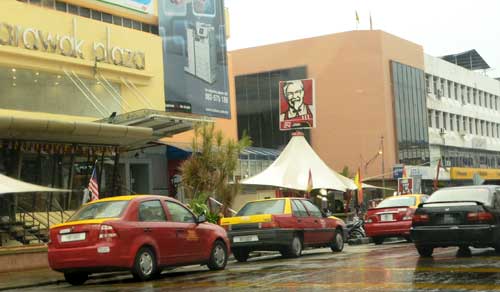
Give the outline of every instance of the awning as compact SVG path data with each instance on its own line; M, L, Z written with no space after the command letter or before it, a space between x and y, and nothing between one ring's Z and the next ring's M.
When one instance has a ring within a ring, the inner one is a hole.
M274 160L280 155L281 151L274 149L265 148L259 147L246 147L240 154L240 159L268 160ZM176 159L184 159L191 155L192 151L192 147L191 143L183 142L175 142L163 141L159 140L159 141L154 142L160 144L167 145L167 153L169 158Z
M41 186L29 183L24 182L10 177L0 174L0 194L18 193L39 192L70 192L70 190L62 189L58 189Z
M155 139L152 134L153 130L149 128L118 125L103 123L76 121L66 121L50 119L45 119L29 118L14 116L0 116L0 139L6 139L49 142L75 143L105 145L128 146L153 140Z
M158 138L169 137L179 133L191 130L195 122L213 122L214 119L199 115L182 113L175 113L146 109L142 109L140 110L134 111L99 120L96 122L103 123L109 123L117 125L151 128L153 130L152 135Z

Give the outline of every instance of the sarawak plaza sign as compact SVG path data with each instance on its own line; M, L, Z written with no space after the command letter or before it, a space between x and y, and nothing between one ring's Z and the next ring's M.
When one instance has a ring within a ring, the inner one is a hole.
M66 35L54 34L34 28L25 28L18 25L14 25L3 22L0 22L0 45L4 45L16 47L22 47L26 49L47 52L75 58L86 59L82 48L85 46L85 41L77 38L77 28L76 19L73 19L73 30L71 35ZM98 62L102 62L141 70L145 70L145 53L141 51L129 49L111 45L111 34L108 26L106 32L106 41L102 42L94 41L91 47L92 59Z

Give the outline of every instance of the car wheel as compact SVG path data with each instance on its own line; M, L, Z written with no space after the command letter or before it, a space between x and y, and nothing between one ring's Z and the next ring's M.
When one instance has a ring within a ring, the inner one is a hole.
M379 237L373 237L372 239L375 245L381 245L383 243L384 239L385 238Z
M88 274L86 273L79 273L76 272L72 273L64 273L64 277L66 281L72 285L83 285L88 279Z
M210 258L207 265L210 270L221 270L225 268L227 261L227 250L225 244L219 240L215 241L215 242L211 252Z
M239 262L246 262L249 256L249 251L245 249L233 249L232 252L235 259Z
M417 246L416 248L418 252L421 257L431 257L433 253L433 247L425 246Z
M142 247L136 255L134 265L132 271L133 276L137 279L143 281L149 280L154 277L157 273L157 268L156 259L155 255L151 249L147 247Z
M286 256L295 258L301 256L303 248L303 244L301 239L298 235L294 235L294 236L290 244L287 248L285 252Z
M335 252L339 252L343 250L344 246L344 239L341 230L335 230L333 241L330 246L332 251Z

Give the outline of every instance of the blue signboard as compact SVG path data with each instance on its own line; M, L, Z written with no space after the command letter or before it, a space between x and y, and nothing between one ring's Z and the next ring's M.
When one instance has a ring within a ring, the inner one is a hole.
M226 46L224 8L223 0L167 0L158 2L159 7L159 32L163 42L164 74L166 105L166 111L179 111L224 118L231 118L228 79Z
M397 164L393 166L393 179L398 179L403 177L403 173L404 165L402 164Z

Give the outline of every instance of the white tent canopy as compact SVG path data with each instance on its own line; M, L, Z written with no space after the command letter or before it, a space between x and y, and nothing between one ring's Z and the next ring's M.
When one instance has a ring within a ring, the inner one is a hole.
M307 142L303 135L295 134L280 155L269 167L257 175L241 181L241 184L252 185L262 185L273 186L304 191L308 189L309 171L311 172L312 182L312 189L329 189L341 191L345 191L351 189L358 189L354 181L337 173L328 167Z
M69 192L69 190L63 189L58 189L41 186L29 183L24 182L10 177L0 174L0 194L16 193L39 192Z

